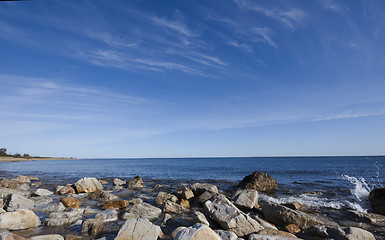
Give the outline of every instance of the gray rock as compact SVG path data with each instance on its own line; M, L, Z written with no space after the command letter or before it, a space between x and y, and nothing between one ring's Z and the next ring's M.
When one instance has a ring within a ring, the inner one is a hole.
M48 235L44 235L36 236L29 238L32 240L64 240L64 237L58 234L50 234Z
M62 204L64 203L59 202L58 203L48 204L41 205L35 206L35 211L44 212L61 212L66 210L66 207Z
M200 195L206 191L209 191L214 193L218 193L218 187L213 184L200 183L196 183L192 185L191 188L195 196L199 196Z
M271 229L278 230L276 226L273 224L263 219L262 219L255 215L249 215L254 219L266 229Z
M23 209L22 210L18 210L14 212L8 212L0 214L0 229L15 230L21 230L36 227L40 225L41 223L39 217L36 216L31 210Z
M28 191L25 191L13 189L8 188L0 187L0 198L4 198L3 199L7 196L11 194L18 194L25 197L30 197L31 195L32 194Z
M46 196L41 196L37 197L31 197L30 199L34 201L35 205L35 209L39 206L46 205L52 202L54 200L50 197Z
M46 189L37 189L34 193L34 195L39 196L49 196L54 194L53 192Z
M151 205L147 203L137 203L139 204L134 204L127 212L123 214L122 219L135 218L146 218L150 220L153 220L159 218L162 212L162 210L161 209Z
M237 235L233 232L221 230L214 230L215 233L223 240L236 240L238 239Z
M102 184L95 178L84 178L79 180L74 184L77 192L80 193L90 193L94 192L98 190L102 190L103 188Z
M276 235L269 235L255 234L251 234L248 239L249 240L299 240L299 238L294 238L282 236Z
M349 228L345 228L346 236L347 239L350 240L376 240L373 234L365 230L359 228L353 227L347 227Z
M125 183L127 182L118 178L115 178L113 181L113 185L115 186L119 186L127 184Z
M242 237L249 234L257 232L263 228L258 222L247 215L240 210L224 196L218 195L211 200L205 201L204 208L210 216L213 219L225 230L231 231L235 233L238 237Z
M261 191L272 191L276 189L277 189L278 185L275 179L268 175L268 174L256 171L250 175L246 176L238 185L239 188L256 189L254 190Z
M71 209L71 211L67 212L54 212L48 215L50 216L44 220L44 225L47 226L58 226L69 225L74 223L81 218L84 211L85 210L79 209Z
M209 226L210 225L207 219L204 214L198 211L194 212L193 216L196 222L199 223Z
M82 222L81 231L83 234L87 234L93 237L94 238L98 235L102 233L104 228L103 221L100 219L86 219L86 220Z
M9 194L4 200L4 209L9 212L18 210L19 209L33 209L35 204L34 201L22 196L18 194Z
M342 228L338 226L315 226L310 229L306 232L323 238L330 238L338 240L375 240L375 238L373 234L365 230L358 228L354 227L350 227Z
M208 190L206 191L205 191L201 194L199 195L198 200L199 203L203 204L208 200L209 200L215 196L216 196L220 193L213 191Z
M183 227L179 228L175 236L174 240L221 240L221 239L212 229L205 225L201 224L195 224L194 226L190 227Z
M234 198L233 199L234 203L238 208L246 210L250 210L256 207L259 207L258 202L258 194L257 190L251 189L245 189L243 190L238 190L235 194Z
M168 193L164 192L160 191L162 192L159 192L155 200L155 204L161 206L163 206L166 202L167 200L171 200L170 201L175 203L175 201L176 203L178 199L175 195Z
M114 209L108 209L96 214L95 218L97 219L101 219L104 222L108 222L117 221L118 219L118 212Z
M297 210L293 210L287 207L277 204L273 203L269 203L265 202L267 203L262 204L262 210L264 215L267 220L275 224L283 227L290 224L295 224L300 228L304 230L312 227L312 226L321 225L325 223L308 214L301 212Z
M115 240L137 240L141 239L146 240L156 240L162 235L163 235L161 230L160 227L153 224L147 219L145 218L132 218L127 220L121 228Z

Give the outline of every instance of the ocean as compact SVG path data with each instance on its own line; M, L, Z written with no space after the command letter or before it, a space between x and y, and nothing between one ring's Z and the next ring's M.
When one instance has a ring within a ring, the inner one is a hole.
M242 157L220 158L181 158L125 159L90 159L14 162L8 162L0 163L0 177L11 177L19 175L35 175L44 180L53 182L58 180L70 183L84 177L96 177L100 179L111 179L115 178L128 179L138 175L142 177L145 183L153 183L166 184L171 186L194 182L207 182L214 183L221 189L225 190L234 189L238 182L255 171L265 172L277 180L279 188L275 193L261 193L260 198L279 203L298 202L312 208L350 209L362 212L368 211L369 205L367 200L370 190L385 186L385 156L359 156L355 157Z

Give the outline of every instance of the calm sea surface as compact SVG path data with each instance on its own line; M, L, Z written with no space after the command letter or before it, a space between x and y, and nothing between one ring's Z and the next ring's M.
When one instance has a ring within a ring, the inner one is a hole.
M233 186L245 177L255 171L259 171L267 173L277 180L280 189L275 196L264 196L267 198L274 197L277 202L299 201L309 205L318 205L322 207L340 208L345 207L366 211L367 205L366 198L372 188L385 186L385 156L377 156L375 157L276 157L266 158L262 157L248 158L188 158L136 159L91 159L69 160L39 161L0 163L0 177L24 174L38 175L43 179L77 180L83 177L112 178L120 178L125 179L140 175L145 181L164 180L171 182L178 182L198 180L207 182L223 180L222 187L228 187Z

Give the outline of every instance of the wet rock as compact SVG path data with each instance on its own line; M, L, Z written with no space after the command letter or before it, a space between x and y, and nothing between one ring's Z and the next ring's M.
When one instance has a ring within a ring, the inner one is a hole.
M161 209L151 205L147 203L137 203L139 204L134 204L127 212L123 214L122 219L135 218L146 218L150 220L153 220L159 218L162 212L162 210Z
M145 187L144 183L141 177L139 176L137 176L133 178L129 180L128 179L127 188L132 189L137 189L135 190L141 189Z
M119 197L109 192L101 190L97 190L89 195L90 197L91 198L95 200L106 202L119 199Z
M283 227L290 224L296 224L299 228L303 229L307 229L313 226L318 225L324 224L323 222L308 214L301 212L297 210L293 210L287 207L277 204L273 203L269 203L265 202L267 203L262 204L262 210L264 215L267 220L275 224Z
M233 232L221 230L214 230L215 233L223 240L236 240L238 239L237 235Z
M370 193L369 200L371 204L372 209L377 213L384 215L385 215L385 188L379 188L372 190Z
M79 208L82 203L81 201L75 198L71 197L64 197L66 198L61 198L60 201L65 207L72 208Z
M298 233L302 230L296 225L294 224L290 224L284 227L284 229L288 232L294 234Z
M97 219L101 219L103 222L107 222L116 221L118 220L118 212L114 209L108 209L96 214L95 218Z
M163 206L166 202L168 200L175 203L175 201L176 203L178 199L175 195L168 193L164 192L160 191L162 192L159 192L155 200L155 204L161 206Z
M103 210L110 209L121 209L127 207L129 205L129 201L125 200L113 200L111 201L110 201L103 205L102 208Z
M32 240L64 240L64 237L60 235L56 234L50 234L48 235L44 235L36 236L29 238Z
M147 219L143 218L132 218L127 220L121 228L115 240L136 240L140 239L147 240L157 240L162 234L160 227L153 224Z
M27 239L12 233L6 230L0 230L0 240L27 240Z
M205 209L212 219L213 219L225 230L231 231L235 233L240 237L251 234L263 229L263 227L255 220L241 211L232 203L225 197L221 195L217 195L211 200L206 201L204 205Z
M27 197L31 196L31 193L28 191L13 189L8 188L0 187L0 198L1 198L5 199L4 198L11 194L17 194L22 196Z
M176 203L172 202L168 200L167 200L165 204L164 203L164 207L163 212L170 213L180 213L187 212L188 210L188 209Z
M118 178L115 178L113 181L113 185L116 186L121 186L126 184L126 181L124 181Z
M198 211L197 211L195 212L194 212L193 216L195 221L198 223L200 223L208 226L210 225L207 219L204 214Z
M50 196L54 194L53 192L46 189L37 189L34 193L34 195L39 196Z
M62 195L68 195L73 194L75 193L75 189L70 186L72 185L67 185L65 186L58 186L57 189L56 193Z
M79 180L74 184L77 192L79 193L83 193L83 192L87 193L91 193L96 191L98 190L102 190L103 188L102 184L95 178L84 178Z
M191 189L186 187L187 186L183 186L179 188L173 193L177 196L177 198L181 199L185 199L188 200L194 198L194 194L192 190Z
M18 210L14 212L8 212L0 214L0 229L15 230L21 230L36 227L40 225L41 223L39 217L36 216L31 210L23 209L22 210Z
M278 186L276 180L267 174L260 172L256 171L250 175L246 176L238 185L239 188L248 189L254 189L258 191L271 191L276 190Z
M251 189L247 189L243 190L238 190L235 194L234 198L233 199L235 205L239 208L243 210L250 210L254 208L258 208L259 207L258 202L258 194L257 190Z
M94 238L98 235L102 233L104 228L103 221L99 219L86 219L86 220L82 222L81 231L83 234L87 234L93 237Z
M212 184L200 183L196 183L192 185L191 188L195 196L198 196L202 194L207 191L214 193L218 193L218 189L216 185Z
M44 220L44 225L47 226L58 226L69 225L74 223L81 218L84 211L85 210L77 209L72 209L71 211L67 212L54 212L48 215L50 216Z
M201 224L195 224L194 226L190 227L183 227L179 228L177 234L176 232L174 240L204 240L202 239L209 240L221 240L221 239L212 229L205 225Z
M35 204L34 201L24 197L18 194L9 194L4 200L4 209L9 212L18 210L19 209L33 209Z

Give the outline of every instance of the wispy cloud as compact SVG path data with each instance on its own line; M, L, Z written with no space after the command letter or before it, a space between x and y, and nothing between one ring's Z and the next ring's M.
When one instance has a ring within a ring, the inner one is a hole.
M343 9L342 8L342 7L334 1L332 0L320 0L322 5L325 9L331 10L337 12Z
M247 0L234 0L234 1L238 6L240 9L248 11L252 11L257 12L263 14L268 17L279 21L283 23L292 29L295 29L298 25L302 24L302 23L305 18L306 14L305 13L302 9L295 8L285 9L286 10L282 9L276 7L270 8L260 6L251 1Z
M240 43L236 41L232 40L232 41L227 42L227 45L233 46L234 47L243 49L251 53L253 52L253 51L252 47L245 43Z
M167 30L168 29L188 37L195 37L199 36L199 34L193 33L186 25L179 21L174 21L166 19L165 17L161 18L157 17L154 17L152 18L155 25L162 27Z
M261 41L265 42L275 48L278 49L278 47L276 43L274 42L272 38L273 32L272 30L266 27L262 27L264 28L254 28L253 30L256 35L257 33L257 38L253 40L260 41Z

